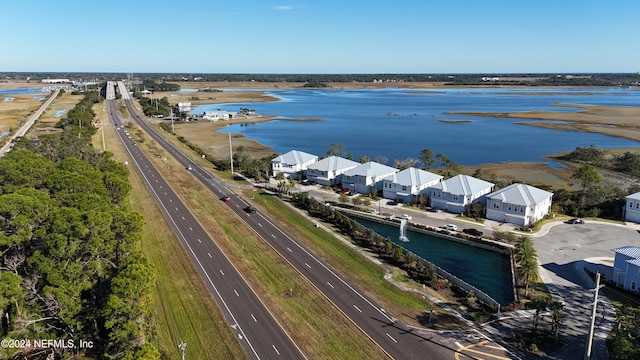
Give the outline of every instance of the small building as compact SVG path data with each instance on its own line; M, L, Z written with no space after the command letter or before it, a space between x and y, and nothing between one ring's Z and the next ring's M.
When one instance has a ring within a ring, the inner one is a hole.
M639 292L640 284L640 247L634 246L624 246L613 249L615 255L613 269L613 282L619 287L625 290L637 293Z
M461 214L465 211L465 206L475 201L480 201L484 203L484 196L492 191L495 184L466 175L459 175L442 181L434 185L429 188L429 194L430 204L432 208L444 210L452 213Z
M351 160L336 156L330 156L320 160L308 166L306 172L307 181L312 181L325 186L329 186L338 184L342 182L342 175L343 173L360 165L359 163Z
M275 158L271 161L272 167L272 175L275 177L278 173L282 173L287 178L297 179L300 173L306 170L309 165L318 161L318 156L300 151L296 150L292 150L284 154Z
M640 223L640 192L639 192L626 196L626 202L625 206L623 210L623 216L625 220L631 222Z
M191 105L193 105L189 102L179 102L178 105L178 111L183 112L190 112L191 110Z
M231 119L236 116L236 112L230 112L223 110L219 109L215 111L204 112L202 116L203 120L217 121L222 120L227 120Z
M398 171L398 169L375 162L367 162L347 171L343 173L342 184L343 188L349 189L357 193L364 194L368 194L375 190L382 190L382 180Z
M553 193L531 186L524 184L516 183L486 195L486 218L495 221L511 223L516 225L525 226L532 224L543 218L550 212Z
M411 167L391 175L383 179L383 192L382 196L387 199L395 200L405 203L414 203L420 195L429 195L429 187L430 187L442 181L443 176L429 172L424 170Z

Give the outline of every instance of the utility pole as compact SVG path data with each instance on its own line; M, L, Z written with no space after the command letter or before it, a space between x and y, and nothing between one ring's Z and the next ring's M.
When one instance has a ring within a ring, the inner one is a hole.
M590 360L591 358L594 328L596 315L596 311L598 302L598 297L599 289L601 288L600 283L600 274L599 271L596 275L596 284L594 298L593 307L589 332L587 340L587 344L584 359L586 360Z
M232 181L234 177L233 160L232 148L231 139L231 134L229 131L229 143L230 161L231 169Z
M172 134L175 134L174 123L173 112L171 108L171 120Z

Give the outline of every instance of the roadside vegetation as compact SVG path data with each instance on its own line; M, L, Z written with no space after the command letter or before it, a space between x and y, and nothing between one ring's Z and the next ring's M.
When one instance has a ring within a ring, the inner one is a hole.
M0 349L3 358L29 356L43 351L52 357L88 356L96 358L157 359L160 355L153 339L155 331L152 316L150 293L155 277L153 266L137 248L143 221L141 216L126 207L131 189L128 179L128 170L124 165L113 160L111 153L99 153L91 145L91 137L96 131L91 122L95 115L91 107L102 100L97 92L87 92L84 99L57 124L62 132L40 136L38 146L25 138L18 139L12 151L0 159L0 176L3 186L0 195L1 232L0 241L0 307L4 315L0 330L3 339L55 339L79 344L81 339L92 343L84 348L36 346L26 348L8 347Z

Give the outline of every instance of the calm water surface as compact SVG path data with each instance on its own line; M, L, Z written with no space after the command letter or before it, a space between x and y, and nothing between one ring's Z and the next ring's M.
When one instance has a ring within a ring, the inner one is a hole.
M391 165L394 159L417 158L421 149L428 148L435 154L442 153L454 161L466 165L503 162L543 162L545 155L591 145L606 148L639 147L639 142L590 133L568 132L515 124L517 120L444 114L453 111L486 112L505 112L539 110L562 111L578 111L578 108L552 106L553 103L597 105L640 106L640 90L617 89L592 89L590 94L583 89L452 89L422 90L412 89L312 90L308 89L268 90L267 94L278 97L281 101L264 103L242 103L203 105L195 108L193 114L222 108L229 111L238 111L240 107L255 109L258 113L286 118L321 118L321 121L292 121L282 120L242 125L232 125L219 130L223 132L243 133L247 137L274 148L275 152L282 153L295 149L323 156L332 142L345 144L345 151L352 154L356 160L365 155L370 157L385 156ZM469 120L463 123L446 123L438 120Z
M513 295L510 263L508 257L492 251L472 247L452 241L411 231L407 231L408 242L399 241L399 228L385 225L363 219L357 219L357 221L373 230L419 256L435 264L480 289L503 305L514 301Z

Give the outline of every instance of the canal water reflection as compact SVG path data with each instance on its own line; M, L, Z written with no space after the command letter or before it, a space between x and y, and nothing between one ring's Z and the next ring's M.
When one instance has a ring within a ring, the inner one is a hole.
M503 305L510 303L514 301L509 257L500 253L467 245L437 237L413 231L407 229L405 234L408 241L400 240L398 228L359 218L355 220L385 237L391 239L393 243L401 246L426 260L432 262L452 274L477 287Z

